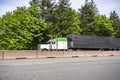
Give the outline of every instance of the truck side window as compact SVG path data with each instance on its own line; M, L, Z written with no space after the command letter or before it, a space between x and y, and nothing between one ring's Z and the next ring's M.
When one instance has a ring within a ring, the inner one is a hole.
M55 44L55 42L52 42L52 44Z

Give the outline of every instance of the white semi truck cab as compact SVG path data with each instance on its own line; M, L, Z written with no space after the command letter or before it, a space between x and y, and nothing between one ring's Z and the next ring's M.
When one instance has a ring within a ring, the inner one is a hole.
M65 37L60 37L62 38L57 38L49 40L48 43L49 44L39 44L38 47L39 50L67 50L68 49L67 44L67 38Z

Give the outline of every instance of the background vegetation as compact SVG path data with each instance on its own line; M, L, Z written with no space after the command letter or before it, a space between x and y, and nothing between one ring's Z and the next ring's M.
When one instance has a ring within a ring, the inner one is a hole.
M57 0L32 0L29 2L30 6L28 8L24 6L23 7L19 7L15 10L12 12L8 12L3 16L0 19L0 50L26 50L30 49L29 50L37 49L37 44L46 43L49 39L57 37L66 37L67 34L80 34L98 36L105 36L116 37L120 37L120 19L118 15L114 10L110 12L110 17L106 17L106 15L99 15L99 11L96 5L93 0L92 0L89 2L86 0L84 5L80 6L78 12L71 8L69 0L59 0L57 4L55 1Z

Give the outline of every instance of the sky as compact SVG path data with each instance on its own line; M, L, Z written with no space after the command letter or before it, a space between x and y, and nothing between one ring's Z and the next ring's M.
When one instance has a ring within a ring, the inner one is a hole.
M119 9L120 0L94 0L95 4L96 4L100 14L107 15L105 16L109 17L110 12L114 10L118 13L119 17L120 15L120 7ZM30 0L0 0L0 16L4 15L6 12L10 11L11 12L17 8L17 7L21 7L24 6L29 7L30 5L29 4ZM84 5L85 1L86 0L70 0L71 6L71 7L77 11L79 7L80 9L81 5ZM87 0L89 1L91 0Z

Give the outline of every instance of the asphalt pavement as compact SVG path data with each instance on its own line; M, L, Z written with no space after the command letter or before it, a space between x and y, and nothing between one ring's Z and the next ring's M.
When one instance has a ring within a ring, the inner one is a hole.
M39 59L31 59L13 60L0 60L0 80L120 80L120 56L112 56L110 57L90 57L72 58L57 58Z

